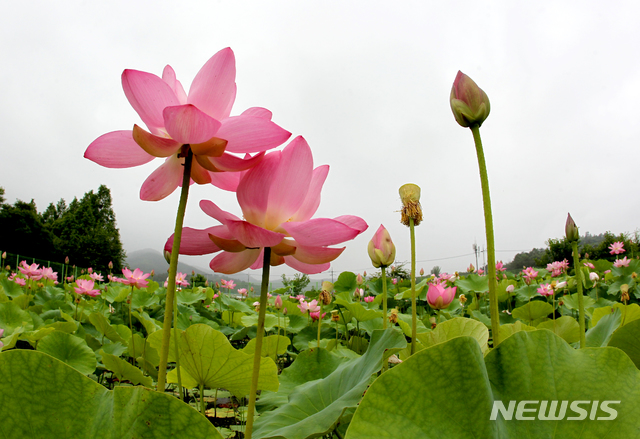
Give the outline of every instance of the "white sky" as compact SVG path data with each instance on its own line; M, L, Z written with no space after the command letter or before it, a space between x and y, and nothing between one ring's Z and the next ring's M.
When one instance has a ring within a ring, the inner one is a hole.
M159 202L142 202L137 194L144 179L163 162L158 159L142 167L117 170L104 168L83 158L84 149L97 137L109 131L131 128L140 121L123 94L119 77L125 67L160 74L169 63L187 89L203 62L228 45L236 54L238 94L232 115L256 105L271 109L276 123L309 141L316 165L331 165L317 218L353 214L363 217L371 228L352 242L332 267L336 271L373 272L365 247L380 224L387 226L397 247L397 261L409 261L409 230L399 223L399 186L411 182L421 186L425 221L416 229L418 268L439 265L446 271L462 270L474 261L472 243L484 246L484 224L478 166L470 131L457 125L448 106L451 86L458 69L472 77L491 99L491 114L481 129L489 172L498 258L509 262L517 252L543 247L548 238L562 236L568 210L583 232L634 232L638 226L639 204L632 188L640 153L638 146L639 122L633 111L640 100L639 5L631 1L542 1L538 2L490 1L229 1L26 1L7 1L0 16L1 91L0 124L3 133L0 181L9 202L34 198L40 211L63 197L67 202L105 183L111 190L122 241L127 252L148 248L160 250L173 229L179 192ZM185 225L201 228L215 224L196 204L209 198L227 210L241 214L234 195L212 187L192 187ZM206 267L210 258L184 257L183 262ZM273 275L293 272L276 268Z

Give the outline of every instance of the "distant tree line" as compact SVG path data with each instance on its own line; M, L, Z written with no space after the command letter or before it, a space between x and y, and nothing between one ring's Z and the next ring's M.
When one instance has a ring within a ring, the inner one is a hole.
M583 236L580 237L579 246L579 251L582 258L594 260L602 259L612 261L616 260L616 256L610 254L609 246L614 242L620 241L624 243L624 247L626 251L624 255L630 258L638 256L640 236L636 233L632 236L623 233L615 236L612 232L608 231L604 233L596 235L592 235L588 232ZM550 239L547 242L548 248L535 248L528 252L519 253L515 256L513 261L504 266L509 270L515 272L522 270L525 267L546 267L547 264L565 259L572 261L572 248L570 243L564 238Z
M108 263L113 262L113 272L121 272L126 255L121 244L119 230L116 225L116 219L112 207L112 200L110 190L102 184L96 193L89 191L79 201L76 197L68 206L63 198L55 204L51 203L42 214L38 212L33 198L29 203L19 200L12 205L5 202L5 189L0 187L0 251L53 261L64 261L68 256L70 265L82 267L91 267L97 271L108 272Z

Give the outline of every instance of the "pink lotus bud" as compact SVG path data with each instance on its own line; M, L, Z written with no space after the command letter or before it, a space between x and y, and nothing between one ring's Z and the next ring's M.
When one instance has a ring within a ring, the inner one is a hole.
M424 276L424 272L425 273L423 268L421 268L419 274L421 275L419 276Z
M490 113L490 106L489 99L486 93L481 89L477 85L473 80L460 71L457 74L452 87L450 98L450 105L455 118L459 125L466 127L481 126Z
M451 303L455 297L457 287L450 287L445 289L442 285L438 284L430 284L427 294L427 301L432 308L437 309L443 309L448 307Z
M6 251L2 253L2 259L6 259L7 256Z
M575 223L570 214L568 214L568 215L565 227L565 234L567 241L571 242L578 241L579 239L579 233L578 228Z
M364 282L363 278L361 274L358 274L356 280L358 285L362 285L363 281Z
M282 309L283 303L282 299L280 295L277 295L274 302L274 307L278 310Z
M590 274L589 272L589 277L592 282L595 282L599 280L599 277L597 273L593 272L591 272Z
M364 300L366 303L370 303L374 301L376 299L372 296L368 296L364 298Z
M374 267L378 268L382 267L386 267L393 263L395 258L396 250L388 232L383 225L381 225L368 245L368 253Z
M167 250L165 250L163 254L165 259L168 264L170 264L171 258L171 251Z
M506 292L510 294L513 293L515 288L514 285L508 285L506 289Z
M365 277L366 279L367 274L365 270L363 273L363 277Z
M69 257L67 257L69 256L65 257L65 264L69 264Z
M93 270L90 266L87 270L87 271L90 275L93 271Z
M392 280L392 284L395 285L397 284L398 280L397 278L393 278Z
M475 268L473 264L470 264L470 265L467 269L468 272L471 273L475 272Z
M109 270L110 269L113 269L113 263L111 260L108 265Z

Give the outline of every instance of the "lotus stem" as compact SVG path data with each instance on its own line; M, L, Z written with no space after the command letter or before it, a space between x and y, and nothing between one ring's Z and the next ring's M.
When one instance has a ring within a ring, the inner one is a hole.
M386 270L386 266L381 266L382 293L383 297L382 301L383 303L383 329L387 329L387 293Z
M262 345L264 333L265 316L267 304L267 298L269 283L269 277L271 253L271 248L267 246L264 250L263 269L259 312L254 359L252 379L250 390L246 424L245 431L245 439L251 439L257 393Z
M131 296L129 302L129 326L131 333L131 342L133 353L132 351L131 356L133 359L133 364L136 365L136 354L133 328L132 327L132 311L133 291L134 287L135 286L131 285Z
M320 305L320 309L318 319L318 325L317 340L318 356L319 354L320 343L321 337L321 330L322 316L323 304L321 300L319 304Z
M410 216L409 220L411 248L411 290L412 312L412 329L411 352L412 356L415 352L416 347L417 325L417 304L415 284L416 253L415 248L415 229L414 218Z
M489 291L490 312L493 343L494 349L500 342L499 327L500 329L497 290L495 259L495 249L493 225L489 186L488 177L483 149L478 125L474 125L470 127L472 132L476 149L478 160L481 182L483 199L488 259L488 264L487 271Z
M177 269L179 251L183 224L188 196L191 171L191 167L193 155L190 148L188 148L185 159L181 193L176 219L174 234L174 239L171 253L167 292L165 303L165 311L163 323L162 345L161 346L157 390L164 393L166 381L166 373L170 341L170 334L172 321Z
M179 311L178 309L177 294L174 294L174 316L173 320L174 340L174 352L176 363L176 367L178 386L178 390L180 397L180 399L184 400L183 387L182 389L181 373L179 355L179 330L177 326L178 324Z
M572 242L573 257L575 276L577 284L578 303L579 313L578 319L579 323L580 331L580 347L581 349L585 347L586 340L585 339L585 319L584 306L583 295L582 276L582 272L579 266L579 261L578 244L577 240Z

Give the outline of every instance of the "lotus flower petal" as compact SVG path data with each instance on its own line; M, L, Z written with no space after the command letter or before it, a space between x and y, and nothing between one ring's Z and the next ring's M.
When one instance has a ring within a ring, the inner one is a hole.
M159 134L164 125L163 111L165 107L179 105L179 101L175 93L167 83L157 76L150 73L134 70L125 70L122 75L122 85L126 96L132 106L152 133Z
M276 151L265 156L263 160L257 165L250 169L238 185L237 193L237 197L245 219L255 225L263 227L269 200L268 198L270 186L269 182L276 171L280 162L281 151Z
M346 247L339 248L323 247L310 247L298 245L295 252L292 256L300 262L308 264L323 264L335 260L343 252Z
M210 234L214 233L219 235L223 233L226 228L225 226L215 226L205 229L197 229L186 227L182 229L182 235L180 245L179 253L186 255L203 255L217 252L221 250L217 245L208 238ZM171 252L173 244L174 237L173 233L165 243L164 250Z
M152 161L155 157L142 149L135 141L132 135L132 131L114 131L101 136L91 143L85 152L84 157L97 163L102 166L109 168L124 168L138 166Z
M183 159L180 159L176 156L172 156L166 159L165 163L158 168L146 179L141 188L140 193L140 199L147 201L157 201L162 199L171 194L177 187L181 185L183 170Z
M218 120L221 120L229 116L233 104L235 100L236 93L235 74L236 76L235 59L233 52L229 47L218 52L205 63L194 79L191 85L188 97L188 103L193 104L210 116Z
M243 158L237 157L230 154L224 154L219 157L203 157L212 165L210 170L206 165L205 167L211 171L216 172L224 171L229 172L238 172L247 170L262 161L264 155L264 151L252 157L251 156ZM206 164L208 162L204 161L202 162Z
M176 153L180 150L181 144L173 139L154 135L141 128L135 124L132 132L132 136L137 145L149 154L155 157L159 157L164 158Z
M317 274L323 272L330 268L330 264L329 263L314 265L316 264L307 264L299 261L292 256L284 257L286 265L287 265L305 274Z
M187 95L181 83L177 80L175 72L171 66L167 65L163 71L162 79L168 84L175 94L178 100L181 105L187 104Z
M202 200L199 204L204 213L224 224L229 221L241 221L241 219L234 215L221 209L216 205L212 202L208 200Z
M164 120L164 125L169 135L178 142L182 144L203 143L215 136L222 124L217 120L211 117L193 105L181 105L164 108L163 112Z
M233 237L249 248L271 247L280 243L285 236L286 235L276 232L274 232L252 224L246 221L233 221L229 220L224 223L226 224Z
M295 241L304 246L317 247L338 244L354 238L361 232L354 228L348 226L342 222L326 218L317 218L302 222L289 222L285 223L281 226Z
M302 205L292 217L291 220L296 222L305 221L311 218L316 212L321 200L321 190L328 174L329 168L328 164L315 168L313 172L307 195Z
M222 121L222 125L216 136L228 141L227 151L237 153L252 153L265 151L280 145L286 141L291 135L290 131L285 130L274 123L270 120L263 117L248 116L244 115L226 118Z
M210 268L215 272L227 274L233 274L251 267L261 253L261 249L249 249L243 252L237 253L224 252L216 256L210 263Z

